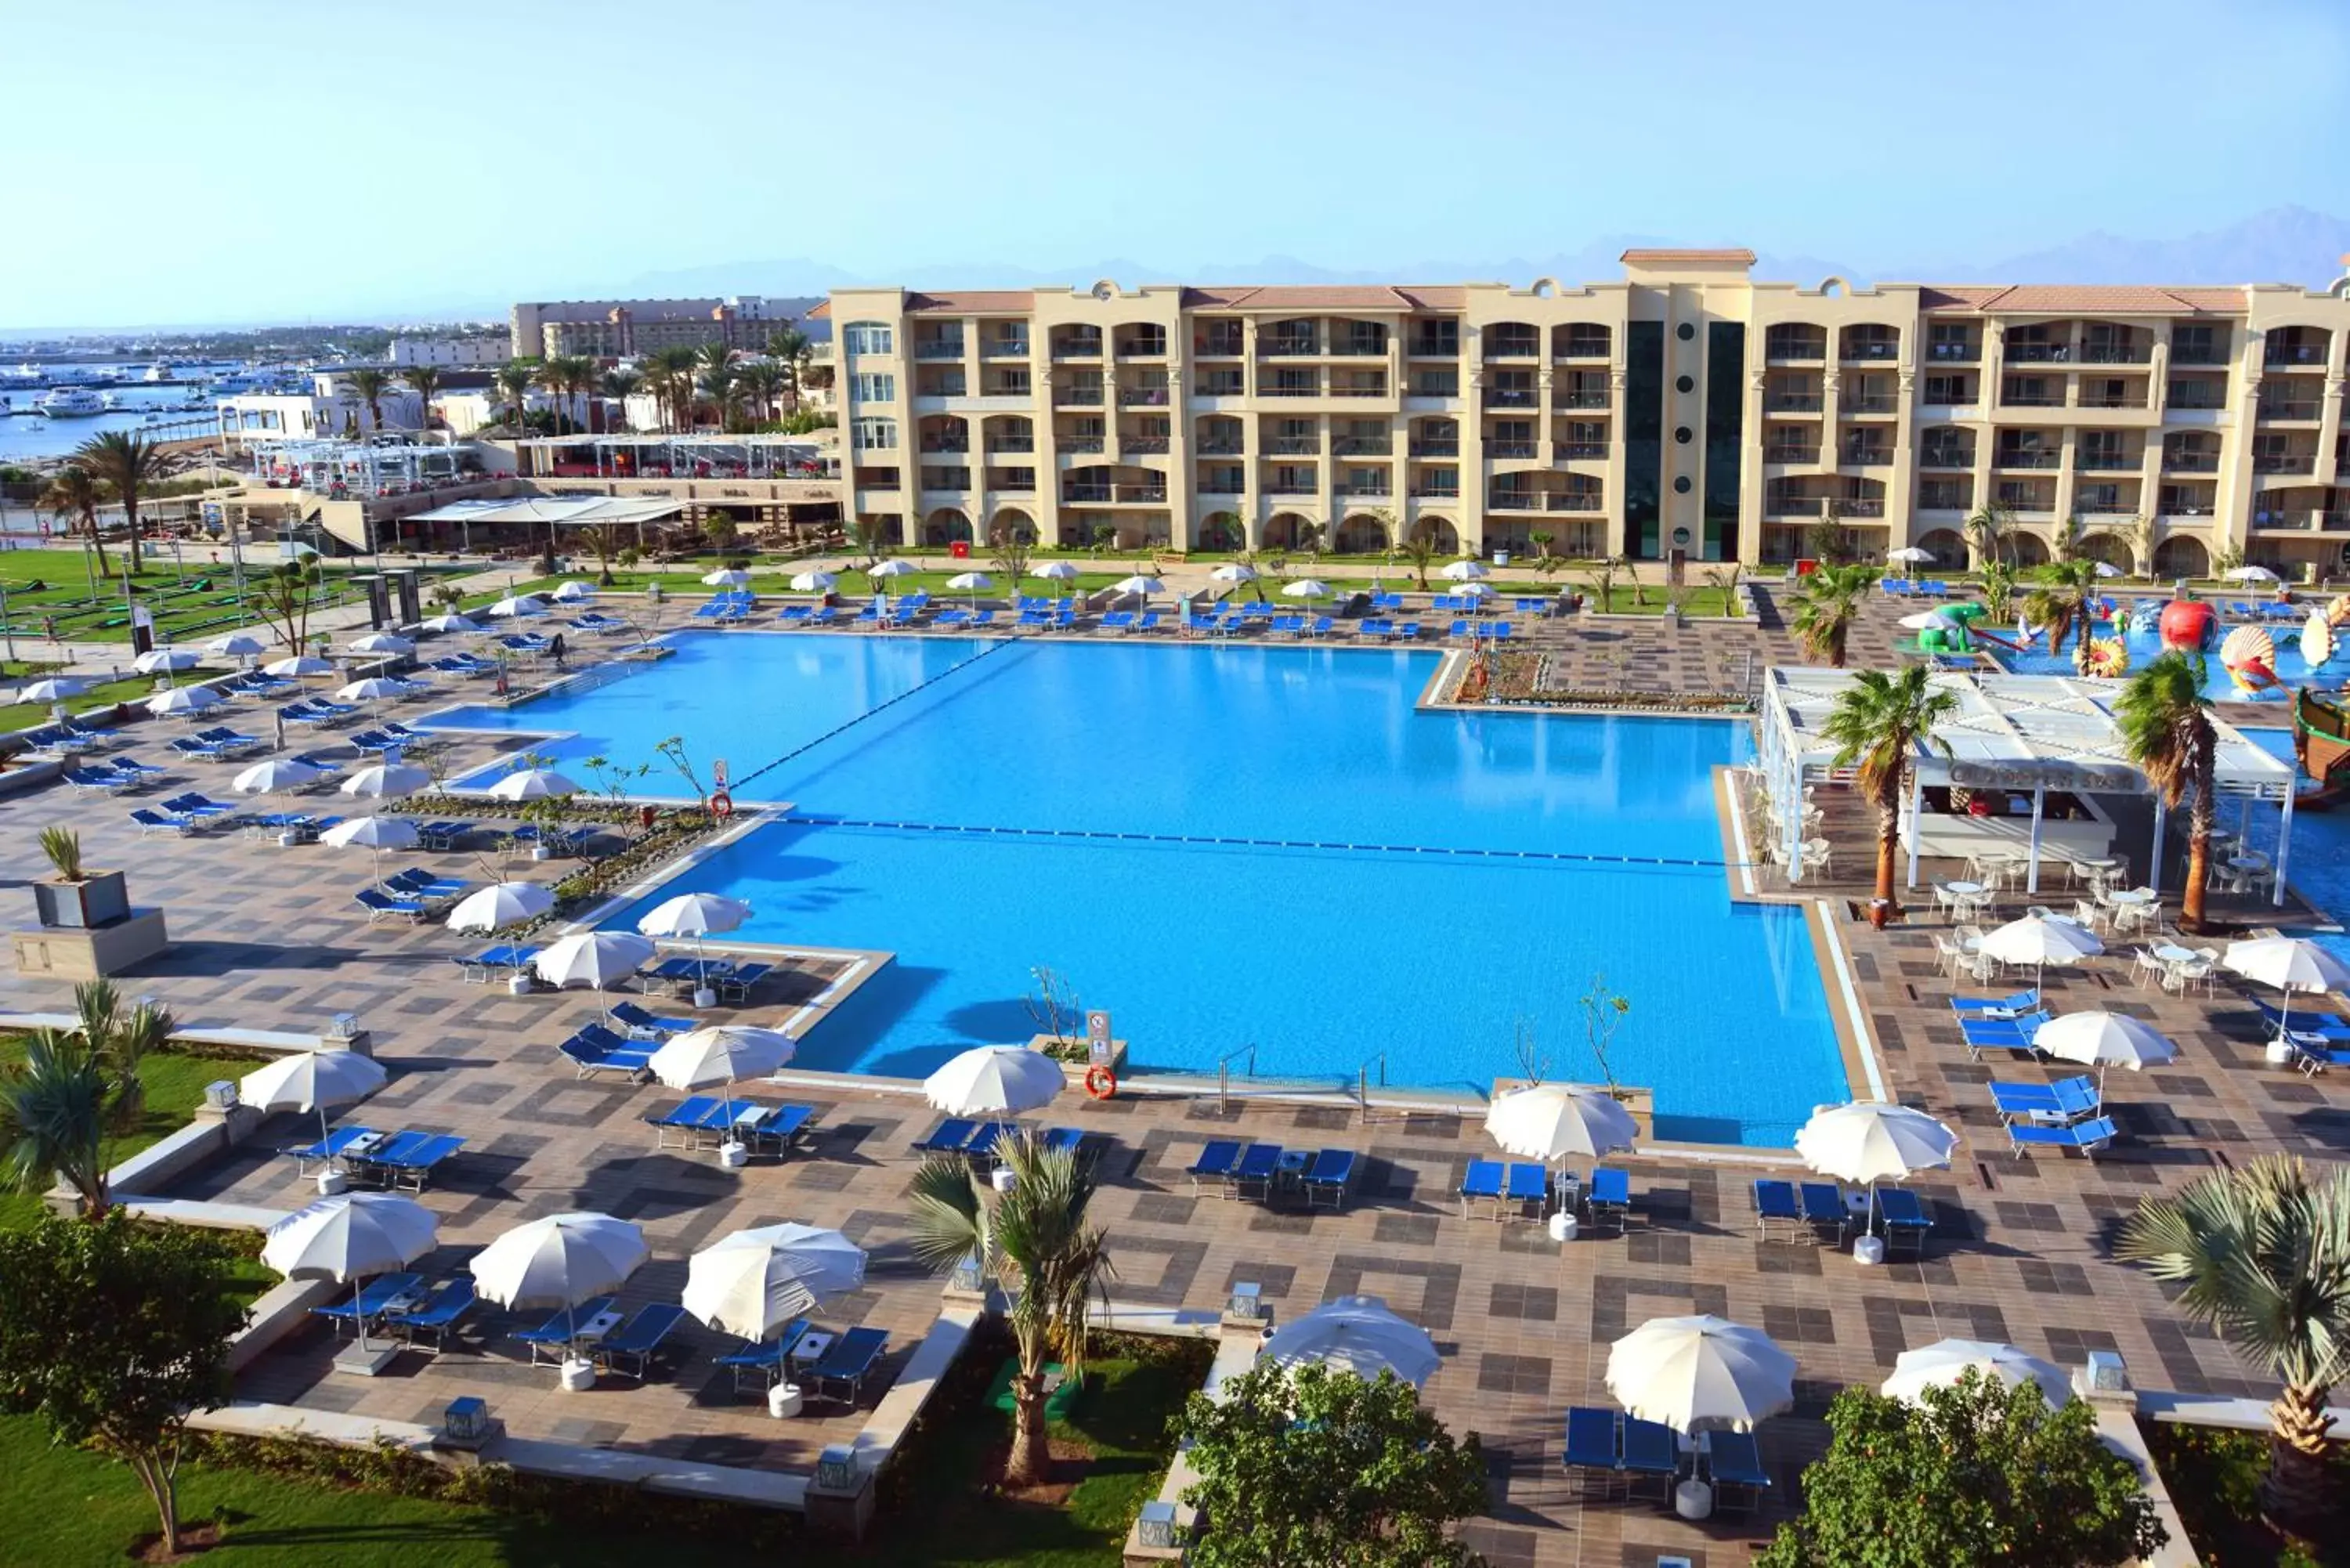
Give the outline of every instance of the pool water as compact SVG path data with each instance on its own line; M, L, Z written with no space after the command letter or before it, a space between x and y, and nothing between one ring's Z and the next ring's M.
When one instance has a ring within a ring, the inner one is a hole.
M2325 811L2296 810L2293 820L2292 845L2284 871L2292 889L2322 910L2332 923L2350 922L2350 804ZM2256 805L2251 814L2249 835L2255 846L2273 858L2282 823L2282 812ZM2245 729L2245 737L2289 763L2294 761L2293 736L2290 729ZM2350 933L2313 933L2314 939L2350 963ZM2220 825L2223 831L2233 831L2237 825L2223 811ZM2305 791L2311 784L2304 774L2301 782Z
M2216 644L2206 655L2205 694L2217 701L2269 702L2289 707L2293 690L2315 680L2320 686L2335 686L2350 676L2350 637L2325 665L2314 673L2299 649L2300 624L2278 623L2266 627L2277 649L2273 669L2282 684L2248 696L2239 691L2220 660ZM1991 655L2014 674L2075 674L2073 643L2068 639L2063 655L2051 655L2041 642L2018 654L1994 649ZM2129 631L2126 639L2131 670L2140 669L2162 651L2158 631ZM2095 636L2110 639L2114 632L2111 623L2100 623ZM2013 627L2000 628L2002 635L2012 635Z
M917 1076L970 1044L1027 1038L1040 966L1112 1017L1139 1066L1212 1073L1224 1057L1263 1076L1482 1087L1518 1074L1522 1030L1558 1078L1598 1079L1578 1000L1599 974L1632 1004L1610 1054L1618 1080L1656 1089L1660 1137L1783 1146L1816 1104L1846 1097L1844 1070L1803 911L1729 903L1709 771L1749 754L1742 723L1627 717L1420 714L1414 704L1440 656L1431 652L692 633L672 659L614 683L507 710L462 709L437 721L479 728L577 732L540 748L571 763L595 753L632 764L680 735L702 772L723 753L741 801L792 802L795 817L758 827L609 922L619 926L681 890L719 890L753 903L752 940L892 951L898 958L802 1044L809 1066Z

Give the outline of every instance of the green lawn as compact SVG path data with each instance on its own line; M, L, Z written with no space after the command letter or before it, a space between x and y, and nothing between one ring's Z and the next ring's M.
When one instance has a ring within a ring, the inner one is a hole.
M136 675L118 680L99 682L64 704L69 712L79 713L129 701L140 700L153 693L155 676ZM48 718L49 705L36 703L0 703L0 732L39 725ZM41 679L52 667L20 662L5 665L5 675L0 675L0 687L12 694L25 684ZM200 678L205 673L201 669L181 674L182 680Z
M0 582L6 586L9 620L23 653L25 639L45 639L51 626L61 639L129 642L130 612L125 603L125 550L110 545L93 586L93 566L85 550L68 549L11 551L0 556ZM244 571L248 586L241 612L229 553L224 546L182 542L177 566L169 546L146 545L140 571L131 579L134 599L153 611L159 640L192 641L262 618L251 582L278 562L275 547L250 544L244 552ZM328 607L346 597L347 577L360 564L355 561L328 567L319 602Z

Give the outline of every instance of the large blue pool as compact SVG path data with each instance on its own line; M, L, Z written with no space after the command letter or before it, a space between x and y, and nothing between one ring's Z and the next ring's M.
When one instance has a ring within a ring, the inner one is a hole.
M2277 653L2273 670L2283 684L2248 695L2239 691L2219 659L2216 644L2206 656L2206 694L2218 701L2271 702L2289 709L2293 690L2314 680L2322 687L2337 686L2350 674L2350 638L2315 675L2300 650L2301 628L2296 624L2267 625ZM1993 650L2000 663L2017 674L2074 674L2073 643L2068 639L2064 654L2050 654L2042 642L2017 653ZM2159 633L2154 630L2130 631L2126 637L2131 670L2141 668L2161 652ZM2100 623L2096 636L2111 637L2111 623ZM2002 635L2012 635L2012 626L1996 628Z
M1417 713L1414 705L1440 655L1421 652L697 633L677 639L678 656L612 684L509 710L461 709L442 723L570 734L542 746L572 767L591 753L634 763L676 734L702 768L723 754L741 801L792 802L795 818L763 826L672 880L659 896L705 888L747 898L759 912L746 937L802 945L889 950L898 961L803 1044L802 1064L914 1076L968 1044L1026 1038L1033 970L1047 966L1114 1023L1142 1066L1207 1071L1248 1045L1260 1075L1351 1079L1361 1065L1394 1084L1476 1085L1517 1074L1522 1023L1559 1077L1597 1078L1577 1001L1599 971L1632 1005L1613 1051L1617 1078L1657 1090L1660 1137L1783 1145L1817 1103L1846 1097L1844 1071L1804 915L1728 902L1709 769L1747 754L1743 725L1661 719ZM657 773L642 793L684 793Z
M2350 922L2350 805L2338 805L2325 812L2296 810L2285 877L2293 889L2319 909L2335 925ZM2256 846L2273 857L2282 820L2280 811L2258 806L2250 814L2250 836ZM2287 762L2294 761L2293 735L2290 729L2247 729L2245 736ZM2338 931L2316 934L2314 939L2350 962L2350 936ZM2237 824L2222 813L2221 826L2231 831Z

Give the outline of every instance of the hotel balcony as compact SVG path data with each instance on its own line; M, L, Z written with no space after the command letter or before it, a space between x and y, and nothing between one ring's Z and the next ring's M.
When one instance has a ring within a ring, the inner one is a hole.
M2018 340L2011 337L2003 347L2003 358L2010 363L2070 363L2072 359L2072 348L2069 341L2051 341Z
M966 435L924 437L920 443L920 451L924 453L967 453L970 450L969 439Z
M2227 406L2227 389L2225 380L2216 378L2192 378L2170 380L2168 386L2166 402L2169 410L2186 412L2220 410Z
M1537 454L1537 444L1534 441L1489 441L1484 445L1484 455L1491 460L1523 460L1534 458Z
M1991 466L2002 470L2054 470L2062 467L2063 454L2061 446L2052 445L2043 448L2001 448L1994 451Z
M1484 395L1485 407L1493 408L1533 408L1538 406L1539 395L1536 390L1523 389L1487 389Z
M1894 452L1890 447L1871 445L1860 446L1847 445L1839 452L1838 465L1842 467L1890 467L1894 462Z
M1264 398L1315 398L1324 395L1318 378L1309 378L1304 381L1286 385L1277 382L1269 385L1260 384L1259 396Z
M1995 488L1996 500L2002 505L2019 512L2049 513L2054 511L2055 494L2054 483L2051 481L2031 482L2000 482Z
M1106 437L1099 435L1069 435L1056 438L1055 444L1056 454L1063 458L1079 455L1100 454L1106 451Z
M1605 461L1609 454L1608 445L1604 442L1566 441L1555 444L1555 451L1558 459L1571 461Z
M2252 459L2253 472L2260 475L2306 475L2314 473L2316 458L2314 451L2256 454Z
M1200 456L1232 456L1243 455L1244 449L1244 442L1237 438L1208 438L1196 442L1192 450Z
M1258 346L1258 358L1269 358L1318 357L1322 352L1318 338L1312 337L1284 337L1261 334Z
M1278 436L1266 439L1262 443L1263 451L1269 455L1294 455L1318 456L1321 450L1321 438L1317 435L1301 436Z
M954 337L938 339L918 340L915 347L915 358L919 360L959 360L965 357L965 345L962 338Z
M2074 510L2085 516L2136 515L2139 509L2139 486L2134 482L2127 483L2082 484L2076 491L2074 502Z
M1918 461L1919 468L1929 470L1971 470L1974 464L1974 446L1970 442L1933 442L1921 447Z
M992 492L1020 494L1033 494L1037 490L1034 469L1003 469L991 468L986 471L986 489Z
M1032 453L1035 450L1034 436L995 436L987 440L985 449L988 453Z
M1931 341L1928 346L1926 359L1929 364L1975 364L1981 359L1981 344L1975 340L1955 341Z
M1118 389L1118 399L1120 407L1164 407L1170 403L1170 389L1164 386L1129 387L1122 386Z
M982 354L983 358L1028 358L1030 351L1029 338L1023 337L1015 338L996 338L983 340Z
M1097 331L1088 333L1060 332L1055 334L1051 345L1051 357L1056 360L1083 360L1102 358L1103 340Z
M1524 511L1566 513L1596 513L1604 509L1604 496L1596 492L1572 492L1555 490L1513 490L1490 491L1485 508L1490 511Z
M2323 417L2323 400L2313 398L2288 399L2271 398L2261 400L2256 406L2257 420L2262 422L2316 421Z
M2148 388L2142 381L2132 385L2126 385L2118 389L2093 389L2088 384L2083 387L2077 406L2085 410L2145 410L2150 407Z
M2151 341L2133 341L2126 343L2107 342L2085 343L2081 355L2082 362L2089 364L2149 364L2152 358Z
M1062 500L1064 504L1165 504L1169 497L1165 484L1094 483L1065 485Z
M1413 481L1408 493L1413 499L1435 499L1457 501L1461 493L1457 478L1449 481L1430 478Z
M1122 453L1139 455L1163 455L1169 452L1170 446L1170 438L1164 435L1121 435L1118 441Z
M2087 447L2076 448L2074 463L2075 471L2082 472L2139 472L2144 465L2143 453L2132 452L2126 449L2103 451Z
M1392 438L1383 435L1378 437L1345 436L1335 438L1332 443L1332 450L1335 455L1388 457L1393 454Z
M2298 366L2322 368L2326 364L2329 352L2329 335L2324 332L2301 328L2286 328L2270 332L2263 345L2263 362L2266 367Z
M1337 372L1333 375L1327 396L1336 399L1383 399L1388 395L1388 388L1384 375L1373 375L1356 372Z
M1783 392L1766 393L1764 403L1765 411L1774 413L1817 413L1823 411L1824 397L1820 393Z
M1846 328L1840 350L1842 361L1847 363L1890 361L1898 358L1898 337L1855 337L1856 329Z
M1071 386L1064 384L1055 386L1053 400L1055 407L1099 407L1104 405L1104 389L1098 386Z
M1817 327L1783 324L1767 327L1765 334L1765 359L1772 363L1825 363L1827 352L1827 337L1825 329Z
M1460 441L1456 439L1434 439L1412 438L1409 447L1409 455L1415 458L1457 458L1460 453Z
M1461 348L1458 337L1435 337L1422 335L1409 339L1407 353L1409 357L1451 359L1456 359L1460 357Z
M1920 484L1918 491L1918 508L1923 511L1962 512L1970 509L1972 488L1970 480L1960 479L1926 482Z
M1383 502L1392 498L1394 493L1392 482L1386 480L1372 481L1358 480L1334 485L1333 494L1336 499Z
M2210 451L2178 451L2165 449L2160 465L2165 472L2215 473L2220 466L2220 453Z
M1121 359L1162 359L1168 357L1167 338L1162 335L1137 335L1117 338L1115 342L1116 357Z
M1817 444L1773 443L1764 447L1763 458L1764 463L1801 465L1817 464L1821 449Z
M1890 392L1866 392L1840 396L1838 405L1840 414L1877 415L1892 414L1899 411L1898 395Z
M1220 324L1194 336L1193 353L1195 358L1241 358L1244 355L1245 336L1238 323Z
M1611 337L1606 328L1581 330L1571 327L1554 330L1553 356L1555 360L1607 359L1612 350Z

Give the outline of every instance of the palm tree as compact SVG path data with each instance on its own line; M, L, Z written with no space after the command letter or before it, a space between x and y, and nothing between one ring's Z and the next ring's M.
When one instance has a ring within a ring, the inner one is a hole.
M806 334L795 326L785 325L770 335L765 347L766 354L781 366L785 373L789 412L798 411L806 366L813 352L813 347Z
M2003 559L2002 541L2012 524L2012 514L2002 504L1992 503L1979 509L1966 519L1963 524L1965 535L1974 554L1973 564L1979 570L1992 561Z
M972 1260L999 1281L1009 1298L1005 1312L1015 1343L1018 1366L1013 1380L1016 1424L1005 1479L1015 1486L1043 1480L1050 1458L1045 1428L1044 1372L1049 1360L1058 1359L1072 1377L1083 1376L1092 1300L1111 1275L1103 1231L1086 1222L1095 1184L1090 1167L1071 1151L1047 1149L1026 1132L996 1147L997 1158L1011 1174L1012 1188L1001 1192L974 1178L962 1160L933 1156L916 1172L911 1191L912 1251L934 1272L949 1274Z
M2214 1329L2242 1355L2266 1364L2284 1386L2270 1408L2270 1469L2262 1487L2262 1512L2286 1531L2309 1533L2323 1507L2328 1482L2328 1391L2350 1375L2350 1167L2337 1166L2314 1181L2299 1156L2275 1155L2200 1178L2174 1197L2147 1198L2124 1227L2117 1252L2126 1261L2146 1263L2157 1280L2183 1287L2172 1300L2190 1320Z
M420 430L429 431L432 424L432 399L442 387L442 379L439 370L432 366L420 365L404 368L400 379L420 399Z
M81 445L73 456L100 485L109 486L124 506L130 544L129 566L134 576L141 569L138 509L140 495L162 479L163 456L160 442L135 433L115 431L99 433Z
M2210 843L2216 821L2216 735L2200 659L2174 649L2160 654L2132 675L2113 710L2128 755L2146 774L2168 810L2175 811L2191 790L2189 859L2179 923L2182 931L2195 933L2203 929Z
M36 505L61 517L76 519L98 555L100 572L104 571L104 552L99 537L97 511L102 498L100 489L87 469L70 464L55 473L38 498Z
M109 1125L116 1131L128 1131L145 1113L144 1089L138 1068L148 1054L162 1046L177 1026L171 1012L151 1002L142 1002L125 1014L119 993L109 981L100 979L75 986L78 1031L84 1043L109 1072L114 1087L108 1109Z
M672 431L683 428L690 411L691 379L701 359L690 345L671 345L656 350L643 362L664 408L666 426Z
M515 358L499 367L493 379L504 395L512 410L514 428L519 431L524 428L525 400L530 389L537 383L540 362L528 358Z
M2085 557L2068 558L2041 569L2038 575L2045 586L2034 589L2025 600L2024 616L2032 625L2047 629L2051 654L2062 653L2068 635L2074 638L2075 669L2085 674L2089 664L2091 633L2095 623L2097 595L2096 562Z
M702 394L714 404L718 421L723 429L734 391L736 350L723 341L712 341L702 344L695 352L694 364Z
M723 431L730 426L732 414L739 403L741 388L739 369L705 369L699 378L699 394L712 405L718 424Z
M1791 626L1811 657L1825 659L1832 668L1844 668L1848 639L1866 591L1875 583L1879 574L1867 567L1821 566L1812 572L1794 597L1797 610Z
M364 402L369 411L371 430L380 431L385 428L380 400L392 385L390 377L384 369L369 367L352 371L348 378L351 390Z
M567 396L576 400L584 415L593 413L587 401L597 392L599 380L599 368L597 360L590 356L577 355L565 357L562 362L566 367L565 391Z
M737 375L737 383L755 402L758 420L762 422L776 417L782 394L790 381L790 374L785 366L772 359L754 361L743 367Z
M570 372L569 362L567 357L550 357L536 366L534 379L536 385L549 394L553 405L554 420L554 433L558 436L564 433L567 391Z
M1864 670L1852 686L1839 693L1822 728L1824 738L1839 748L1833 765L1838 769L1858 764L1856 784L1877 815L1877 882L1870 919L1880 929L1898 909L1895 902L1895 873L1903 786L1916 752L1929 745L1948 754L1950 747L1935 734L1936 727L1958 710L1959 699L1952 691L1933 689L1929 671L1923 665L1909 665L1894 673Z
M0 1079L0 1167L18 1190L39 1191L59 1178L78 1195L81 1214L89 1220L103 1217L108 1206L104 1138L116 1091L102 1057L85 1042L44 1029L27 1042L25 1062Z

